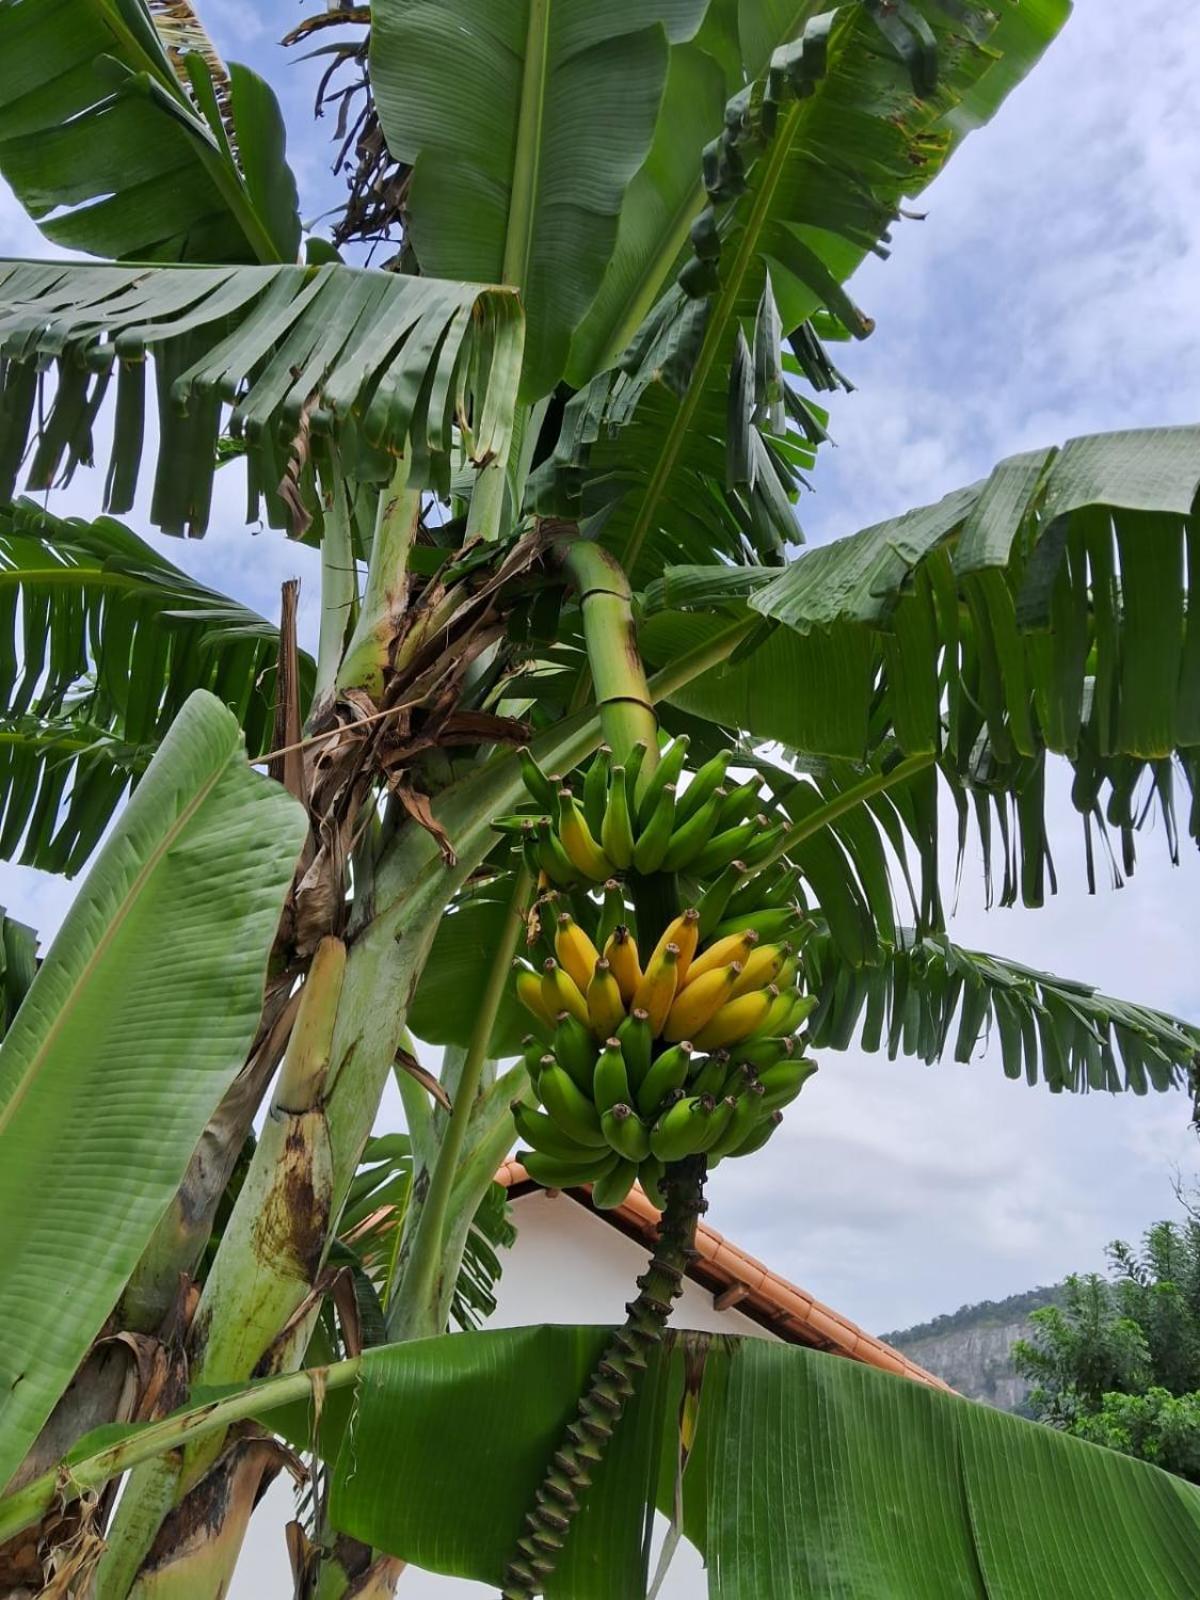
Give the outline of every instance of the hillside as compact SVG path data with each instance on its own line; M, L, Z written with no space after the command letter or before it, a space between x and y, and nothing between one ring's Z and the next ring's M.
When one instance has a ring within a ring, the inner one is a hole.
M960 1393L1010 1411L1020 1411L1029 1384L1014 1372L1009 1354L1016 1339L1029 1337L1033 1327L1029 1319L1032 1312L1060 1299L1059 1287L1041 1287L996 1301L982 1301L903 1330L884 1333L880 1337L951 1384Z

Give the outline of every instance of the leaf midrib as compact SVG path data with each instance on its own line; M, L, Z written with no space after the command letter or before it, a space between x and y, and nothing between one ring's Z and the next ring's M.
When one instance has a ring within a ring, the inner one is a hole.
M184 807L136 875L118 910L97 942L32 1058L22 1079L17 1085L7 1104L0 1111L0 1139L2 1139L40 1073L46 1056L69 1017L73 1014L75 999L114 940L116 933L123 927L145 884L167 851L179 836L227 770L233 753L231 749L211 776Z
M551 0L528 0L529 7L513 174L502 274L503 284L524 288L532 249L541 160L542 133L548 71Z

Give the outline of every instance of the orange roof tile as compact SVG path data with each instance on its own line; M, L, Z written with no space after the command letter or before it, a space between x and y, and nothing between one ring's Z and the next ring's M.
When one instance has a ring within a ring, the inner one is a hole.
M702 1222L698 1225L695 1243L697 1254L687 1275L717 1293L736 1287L746 1290L736 1309L767 1327L785 1341L822 1349L946 1391L950 1385L777 1274ZM592 1214L643 1242L651 1242L660 1215L637 1184L620 1207ZM501 1166L495 1177L506 1189L537 1186L520 1163L510 1159ZM589 1190L582 1188L563 1191L591 1210Z

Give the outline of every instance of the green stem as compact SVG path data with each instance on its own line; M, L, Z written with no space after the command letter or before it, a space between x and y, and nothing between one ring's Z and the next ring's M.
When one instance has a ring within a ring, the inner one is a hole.
M502 275L505 284L524 288L532 244L539 176L550 29L551 0L529 0L523 76Z
M776 847L755 870L760 871L865 801L896 786L933 763L936 758L933 754L919 754L906 759L887 772L872 775L815 811L787 831Z
M651 698L656 702L666 699L707 671L728 659L740 643L750 636L763 620L756 614L743 619L680 657L670 666L662 669L648 680Z
M577 538L565 549L564 566L578 593L595 701L599 711L602 730L617 762L622 762L639 741L647 745L643 771L648 774L658 761L658 724L637 643L630 584L616 560L597 543Z
M707 195L703 182L698 179L696 184L679 206L657 249L646 263L630 293L623 316L612 331L595 367L599 373L615 366L663 291L666 280L688 240L692 223L706 203Z
M389 1308L388 1331L392 1340L444 1333L444 1326L433 1326L441 1296L439 1280L444 1270L444 1245L452 1194L499 1007L511 975L511 965L524 921L522 912L532 885L524 867L517 874L507 924L495 950L446 1127L436 1159L404 1272Z
M290 1373L262 1381L231 1396L204 1404L156 1423L145 1425L119 1442L72 1463L64 1463L38 1477L0 1503L0 1545L35 1523L56 1503L65 1506L134 1467L233 1424L290 1403L347 1386L358 1379L362 1358L352 1358L329 1366Z
M706 1173L705 1159L700 1155L672 1165L662 1183L668 1200L647 1270L638 1280L639 1293L629 1307L626 1322L609 1340L579 1402L579 1415L567 1427L527 1516L506 1574L503 1600L532 1600L555 1571L575 1516L580 1512L594 1467L600 1462L652 1352L659 1345L675 1299L680 1295L688 1262L693 1255L696 1224L705 1207L703 1189Z

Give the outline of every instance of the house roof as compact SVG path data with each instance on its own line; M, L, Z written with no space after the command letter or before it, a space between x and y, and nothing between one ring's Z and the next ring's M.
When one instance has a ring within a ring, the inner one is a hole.
M779 1275L701 1221L695 1239L696 1256L686 1275L712 1292L717 1309L735 1308L785 1341L837 1354L945 1391L950 1385ZM653 1242L660 1214L636 1184L622 1204L610 1210L594 1211L586 1186L561 1191L600 1219L649 1247ZM498 1171L495 1178L515 1197L539 1188L519 1162L510 1159Z

